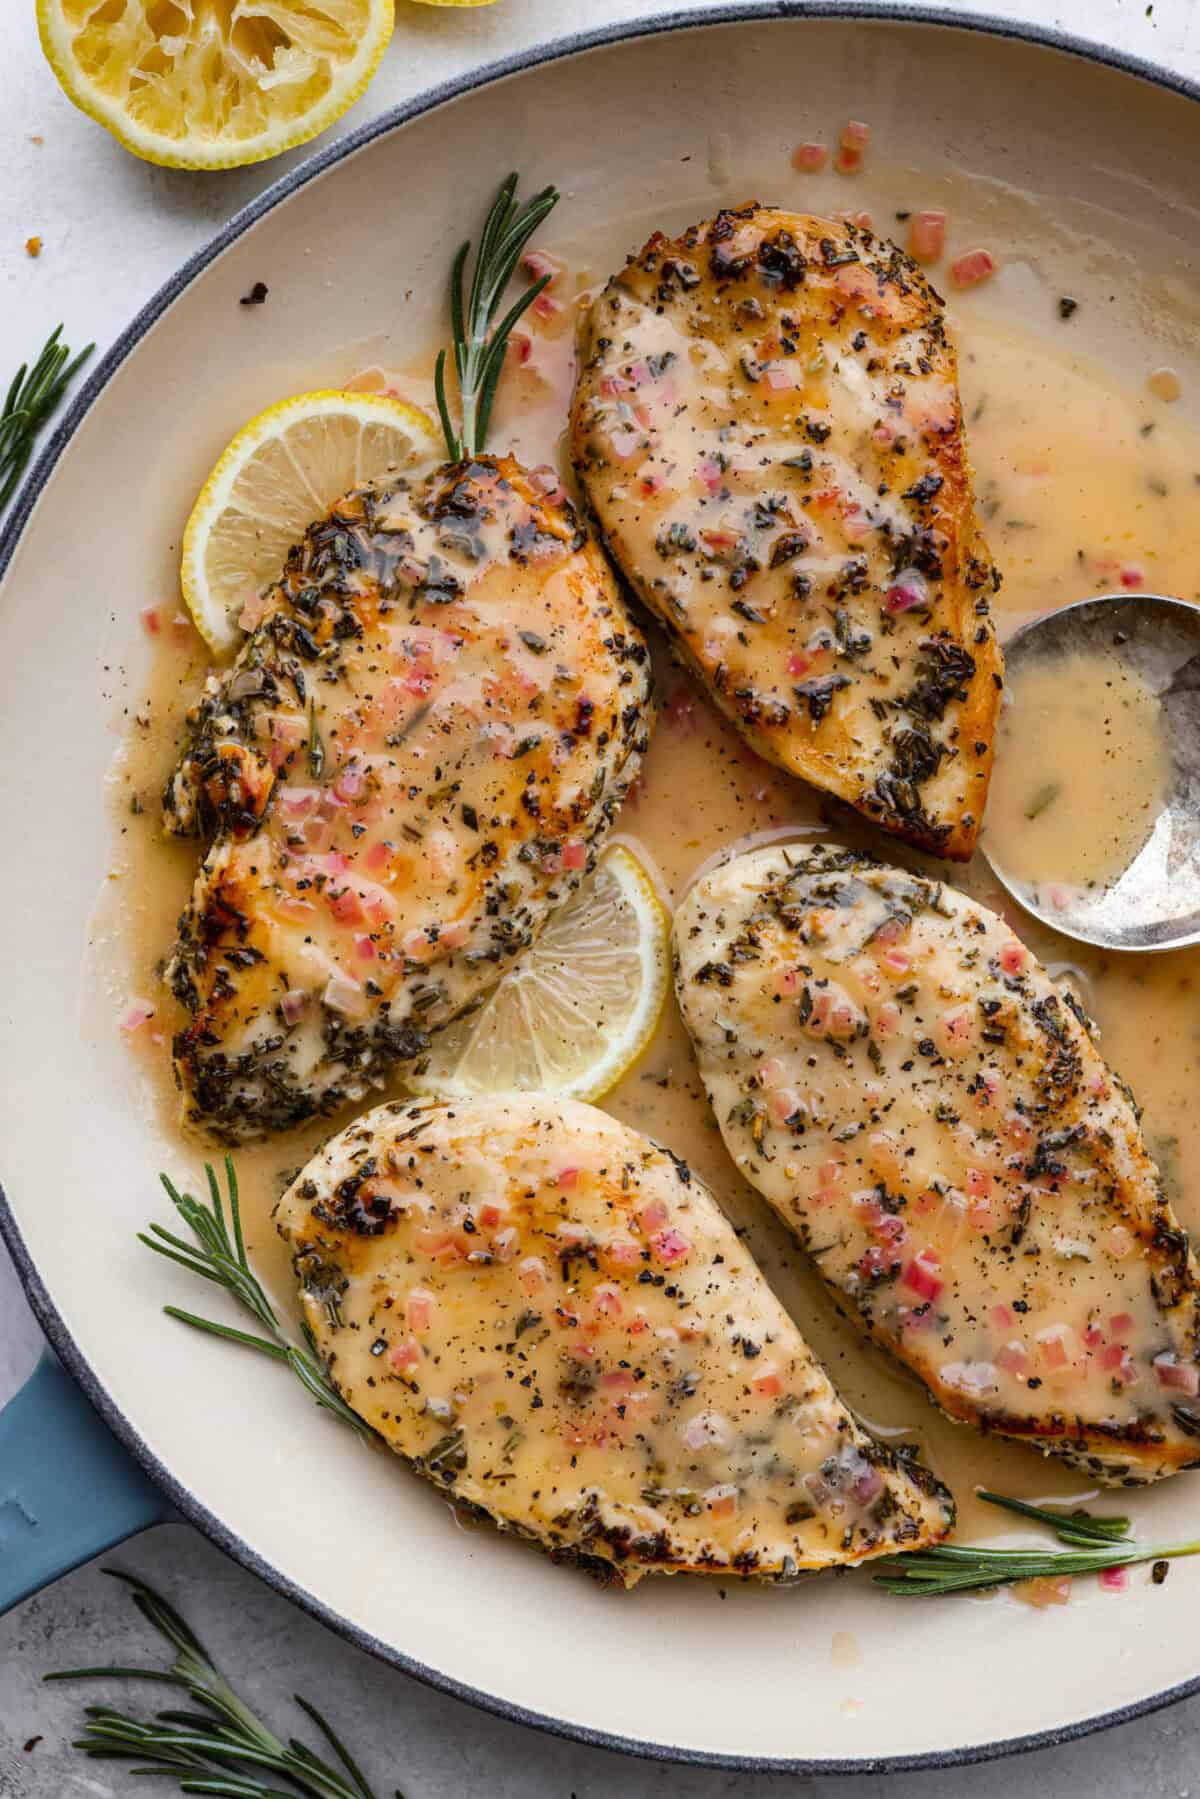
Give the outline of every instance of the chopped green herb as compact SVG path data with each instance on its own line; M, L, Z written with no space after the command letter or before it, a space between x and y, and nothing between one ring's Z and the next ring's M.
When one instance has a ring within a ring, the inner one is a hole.
M309 711L309 731L307 743L307 753L309 768L314 779L318 779L322 774L325 764L325 753L318 725L315 702L312 702Z
M1054 781L1048 781L1038 788L1031 801L1025 815L1028 820L1034 820L1054 803L1061 793L1061 783Z

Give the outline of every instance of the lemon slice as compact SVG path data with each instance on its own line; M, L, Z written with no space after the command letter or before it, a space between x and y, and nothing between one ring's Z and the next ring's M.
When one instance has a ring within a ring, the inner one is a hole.
M246 603L279 576L290 548L301 540L306 527L350 489L392 467L433 463L444 453L431 419L421 410L395 398L369 393L318 391L280 402L252 419L231 441L204 484L184 530L181 567L182 592L197 628L212 650L225 653L241 639L239 620Z
M270 4L246 5L240 0L85 0L37 0L42 48L68 97L135 154L160 166L199 169L233 167L265 159L312 138L332 123L361 95L374 73L393 30L395 0L270 0Z
M550 920L535 944L476 1012L437 1034L426 1067L408 1083L417 1092L463 1098L517 1091L541 1091L592 1102L611 1089L643 1053L655 1031L669 983L669 920L646 871L627 849L613 845L573 896Z

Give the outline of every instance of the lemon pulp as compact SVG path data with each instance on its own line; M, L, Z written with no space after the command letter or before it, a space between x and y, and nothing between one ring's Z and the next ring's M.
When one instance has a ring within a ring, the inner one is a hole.
M302 0L271 0L271 5L248 7L243 0L207 0L203 7L181 0L38 0L39 30L44 51L68 97L134 153L161 166L216 169L262 160L309 139L332 123L359 97L374 73L394 27L394 0L322 0L318 8Z
M643 1053L654 1033L669 984L669 920L647 873L628 848L611 845L572 898L551 917L537 941L476 1012L438 1033L424 1068L409 1083L416 1092L461 1097L535 1090L594 1102L614 1086Z

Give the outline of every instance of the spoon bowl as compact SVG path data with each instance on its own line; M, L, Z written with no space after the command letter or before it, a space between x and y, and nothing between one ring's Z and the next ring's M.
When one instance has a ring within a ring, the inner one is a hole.
M1110 661L1115 675L1134 676L1158 700L1170 770L1164 798L1147 820L1144 839L1126 866L1107 881L1069 887L1020 879L985 833L980 847L1000 882L1020 905L1058 932L1086 944L1129 951L1160 951L1200 942L1200 606L1152 593L1121 593L1081 601L1034 619L1016 631L1004 646L1011 692L1019 691L1021 673L1038 664L1085 654ZM1093 741L1079 743L1080 757L1103 755L1105 739L1099 731ZM1010 700L1015 726L1020 722L1019 701Z

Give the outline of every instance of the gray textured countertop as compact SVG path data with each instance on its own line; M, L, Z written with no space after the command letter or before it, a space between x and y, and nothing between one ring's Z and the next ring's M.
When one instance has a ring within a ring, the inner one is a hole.
M439 1695L351 1649L224 1557L188 1526L160 1527L104 1559L144 1577L174 1598L267 1718L287 1731L304 1723L289 1699L298 1690L327 1710L382 1791L401 1786L407 1799L451 1799L474 1793L493 1799L591 1799L668 1792L680 1799L837 1792L838 1799L957 1799L968 1783L976 1798L1049 1793L1057 1799L1188 1799L1200 1790L1200 1699L1076 1744L972 1770L824 1780L757 1777L639 1763L514 1726ZM3 366L14 364L42 341L48 321L65 320L67 340L108 342L161 281L228 216L295 158L221 176L184 176L149 168L124 155L65 102L37 49L32 0L9 0L0 10L0 65L6 70L5 179L0 186L0 281L3 291ZM93 1565L74 1573L0 1621L0 1799L64 1799L73 1794L128 1796L146 1789L123 1771L85 1762L68 1747L82 1707L91 1697L113 1699L118 1688L44 1687L40 1676L54 1667L153 1659L157 1648L123 1593ZM351 113L350 124L460 70L587 23L638 16L657 10L641 0L507 0L479 12L435 12L400 1L395 41L369 96ZM1194 0L994 0L958 0L959 11L1007 13L1120 46L1200 77L1200 9ZM36 1360L39 1334L0 1250L0 1405L18 1388ZM36 263L24 255L23 241L38 232L46 248Z

